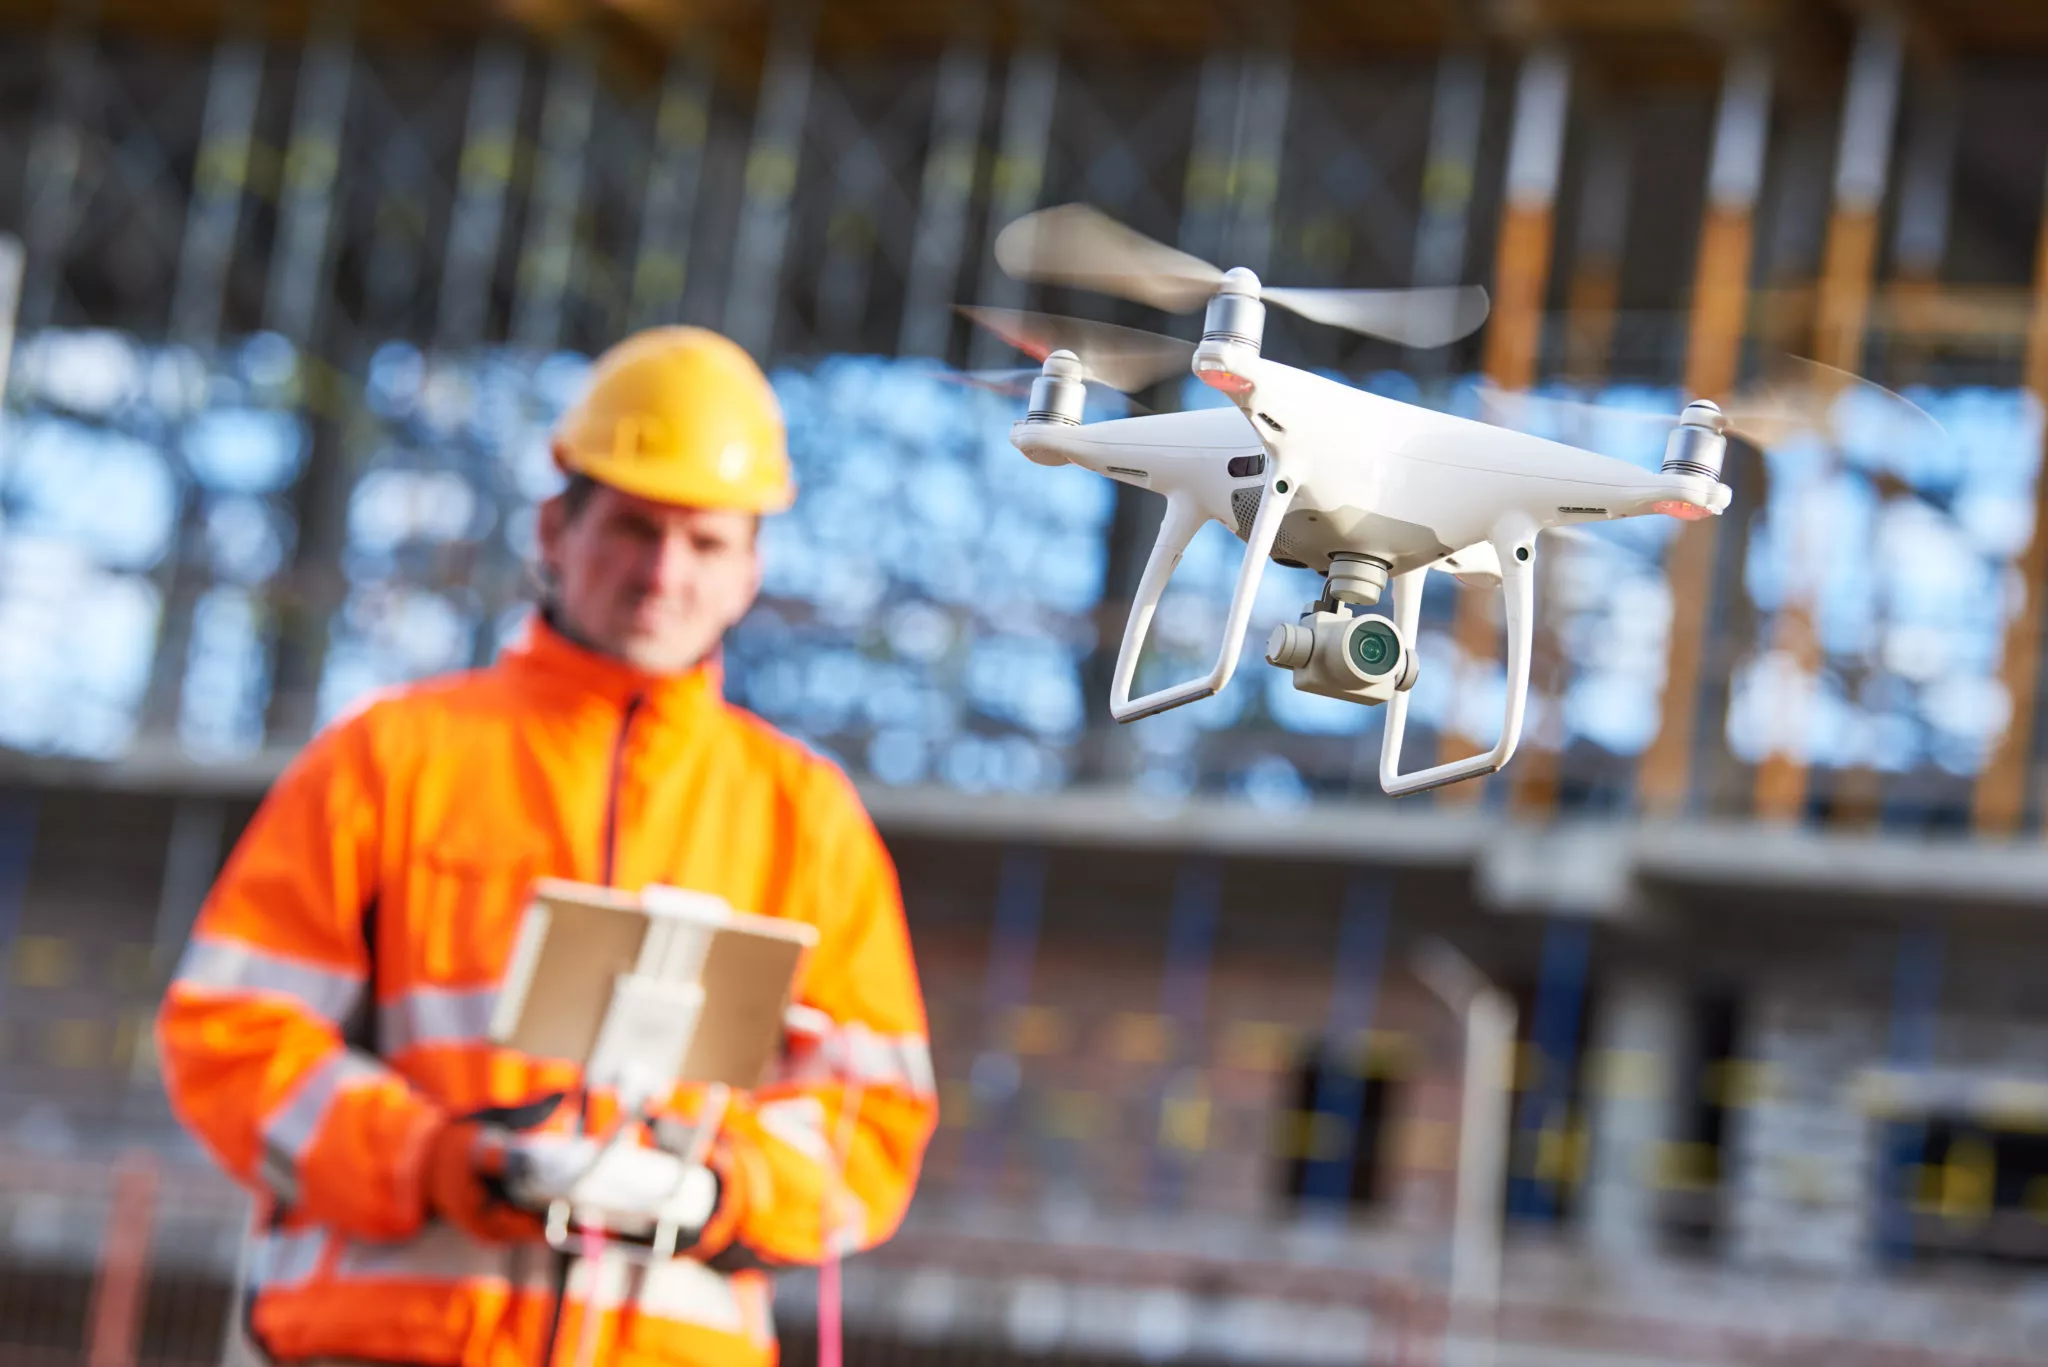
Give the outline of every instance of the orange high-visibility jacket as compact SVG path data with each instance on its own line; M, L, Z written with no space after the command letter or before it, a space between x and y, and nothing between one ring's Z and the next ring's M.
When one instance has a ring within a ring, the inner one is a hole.
M556 1364L575 1360L585 1305L598 1307L601 1363L763 1365L776 1359L765 1267L819 1261L829 1217L846 1252L887 1239L906 1208L937 1113L924 1012L892 863L843 774L721 699L716 665L660 680L587 652L538 622L494 666L387 694L317 735L271 790L207 900L157 1023L170 1102L219 1162L262 1196L268 1233L253 1261L251 1332L274 1359L364 1359L450 1367L537 1367L554 1312L555 1255L545 1246L483 1245L423 1213L422 1149L440 1117L522 1105L575 1086L575 1069L491 1046L489 1013L533 880L552 875L632 889L658 883L717 893L738 909L809 921L819 929L796 999L821 1030L768 1087L735 1096L720 1133L721 1209L713 1222L731 1241L641 1273L576 1263L558 1322ZM589 1122L608 1124L608 1097L597 1097ZM698 1099L686 1090L672 1104L686 1118ZM573 1122L565 1104L545 1128Z

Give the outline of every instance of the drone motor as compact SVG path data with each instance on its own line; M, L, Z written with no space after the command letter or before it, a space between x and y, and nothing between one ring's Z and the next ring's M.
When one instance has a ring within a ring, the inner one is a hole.
M1074 352L1062 349L1051 352L1044 361L1041 374L1033 381L1026 421L1055 423L1068 426L1079 426L1084 410L1087 391L1085 367Z
M1262 346L1265 307L1260 297L1261 287L1257 277L1249 268L1238 267L1226 272L1216 294L1209 301L1205 312L1203 342L1236 343L1257 352Z
M1719 480L1727 449L1726 419L1720 408L1711 401L1697 400L1687 405L1667 440L1666 450L1661 467L1662 473L1678 475L1697 475L1712 480Z

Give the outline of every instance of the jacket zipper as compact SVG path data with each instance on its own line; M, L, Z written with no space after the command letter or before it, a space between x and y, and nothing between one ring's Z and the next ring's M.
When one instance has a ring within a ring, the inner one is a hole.
M609 887L615 883L618 830L618 806L623 779L626 748L633 721L644 700L644 695L635 694L626 704L613 750L605 814L602 882Z

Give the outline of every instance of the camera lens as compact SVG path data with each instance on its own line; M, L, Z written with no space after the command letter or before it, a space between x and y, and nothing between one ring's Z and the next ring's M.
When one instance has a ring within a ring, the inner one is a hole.
M1351 663L1366 677L1377 678L1396 670L1400 661L1401 649L1398 637L1390 624L1382 620L1367 618L1352 630L1347 644Z

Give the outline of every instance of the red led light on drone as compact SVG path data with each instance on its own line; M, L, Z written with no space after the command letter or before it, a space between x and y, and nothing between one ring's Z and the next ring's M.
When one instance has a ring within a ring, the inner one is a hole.
M1248 379L1229 371L1218 368L1200 368L1196 373L1203 383L1233 398L1241 398L1251 393L1252 385Z
M1683 500L1658 500L1653 505L1652 511L1686 521L1697 521L1712 516L1711 509Z

